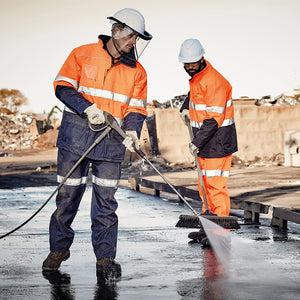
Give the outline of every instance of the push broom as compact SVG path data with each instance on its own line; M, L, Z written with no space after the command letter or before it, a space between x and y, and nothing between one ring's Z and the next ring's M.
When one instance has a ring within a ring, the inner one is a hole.
M203 217L187 202L187 201L175 188L159 170L157 169L140 149L135 149L136 153L150 165L157 173L170 187L178 196L189 208L194 214L194 216L184 215L180 215L180 219L176 225L176 227L182 227L197 228L201 227L201 222L199 218ZM210 215L202 216L216 223L224 228L240 228L237 222L237 218L233 217L219 217L215 216L210 213ZM121 128L113 116L105 112L105 116L106 120L110 127L114 129L125 139L127 136L125 132Z
M206 194L205 187L202 175L202 171L200 167L196 150L193 152L195 160L198 176L200 181L200 185L203 199L205 207L205 212L201 216L219 225L224 228L229 229L236 229L241 228L237 221L238 219L237 217L229 216L219 216L212 214L209 208ZM198 228L202 227L199 218L199 214L195 215L180 215L178 223L177 222L176 227ZM191 142L193 139L193 132L188 118L186 118L186 124L187 124L190 138Z

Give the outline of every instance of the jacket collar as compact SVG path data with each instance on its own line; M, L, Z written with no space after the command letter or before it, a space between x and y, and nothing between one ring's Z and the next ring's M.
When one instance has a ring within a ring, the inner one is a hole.
M122 63L131 67L136 67L136 60L134 50L134 48L133 47L129 53L125 55L120 57L118 60L119 63ZM107 48L107 43L110 39L112 37L105 35L100 35L98 36L100 44L102 42L103 47L104 51L105 49L110 56L110 54Z

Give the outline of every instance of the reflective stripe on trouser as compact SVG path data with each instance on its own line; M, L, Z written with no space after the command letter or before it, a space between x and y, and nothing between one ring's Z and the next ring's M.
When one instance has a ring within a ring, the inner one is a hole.
M86 178L88 174L90 162L92 164L92 171L94 180L93 189L91 210L92 226L92 241L97 259L104 257L115 257L116 253L116 247L118 219L115 211L117 207L117 203L114 197L120 177L121 171L120 163L84 159L65 183L58 192L56 199L56 204L57 208L51 217L49 229L50 233L50 251L57 252L62 252L69 249L74 239L74 232L71 225L75 217L81 200L86 187ZM77 162L80 156L61 149L58 149L58 178L60 182L68 172Z
M230 156L219 158L205 158L197 157L202 171L203 177L207 198L208 205L211 212L220 216L229 216L230 210L230 199L228 190L226 186L229 179L229 174L231 166L232 155L228 155ZM202 199L202 194L201 190L200 181L198 178L198 184L199 194ZM205 206L203 202L203 213L205 210Z

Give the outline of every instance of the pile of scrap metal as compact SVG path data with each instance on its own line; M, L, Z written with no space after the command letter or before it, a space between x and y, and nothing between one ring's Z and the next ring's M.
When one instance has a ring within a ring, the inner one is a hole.
M12 150L27 149L31 149L33 144L34 138L30 132L30 125L33 120L33 116L29 114L3 114L3 112L0 116L0 152Z
M56 110L61 111L58 107L54 106L46 118L42 115L38 115L30 113L15 113L7 112L7 113L2 110L0 114L0 155L12 151L31 149L35 147L37 139L39 139L41 134L43 134L50 129L52 129L59 126L60 118L54 118L53 117ZM53 118L50 122L51 117Z
M188 94L184 94L184 95L175 96L174 98L163 103L158 102L160 101L154 100L152 102L153 106L157 108L166 109L180 108L180 107L184 101L187 95Z
M276 106L283 105L296 105L300 103L300 89L296 89L294 90L289 92L285 92L275 97L271 97L270 95L266 96L264 96L260 99L258 99L255 103L255 105L260 106L269 106L278 105Z

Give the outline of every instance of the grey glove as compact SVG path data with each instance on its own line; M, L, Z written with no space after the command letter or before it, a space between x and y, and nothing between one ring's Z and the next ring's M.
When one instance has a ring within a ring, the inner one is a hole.
M123 141L122 144L131 152L135 152L135 149L138 150L140 149L140 143L137 134L138 133L134 130L129 130L125 132L127 136Z
M191 141L189 144L189 149L190 153L194 156L195 152L197 154L199 150L197 146L195 146Z
M187 124L187 123L189 120L189 110L187 109L183 109L183 110L180 115L180 116L183 121L186 126Z
M105 123L105 117L102 110L100 110L97 106L95 102L94 104L93 104L84 110L84 114L85 112L87 116L90 123L94 125L101 124Z

